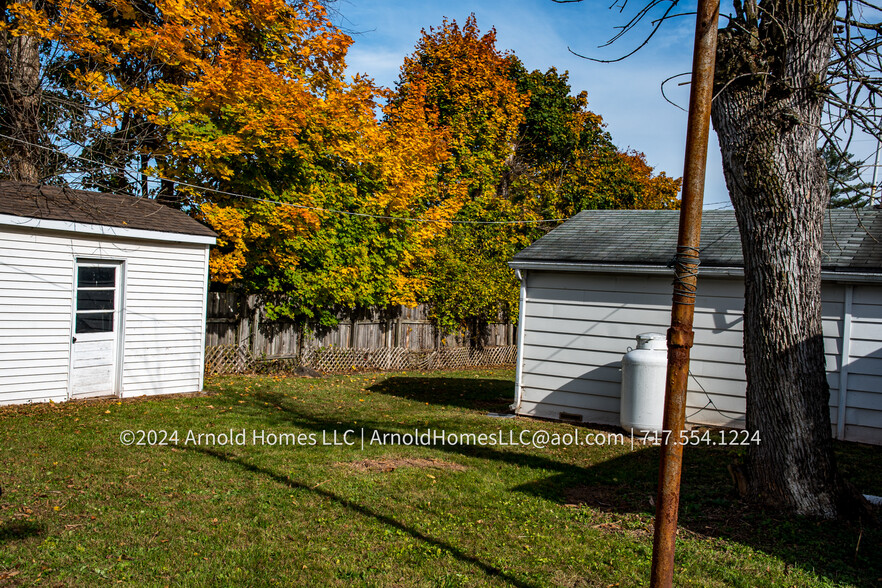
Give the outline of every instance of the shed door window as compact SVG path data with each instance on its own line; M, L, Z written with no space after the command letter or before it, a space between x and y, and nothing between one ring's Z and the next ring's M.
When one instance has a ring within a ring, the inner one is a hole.
M110 332L114 331L114 311L117 267L97 266L79 266L77 274L76 311L75 333L80 334Z

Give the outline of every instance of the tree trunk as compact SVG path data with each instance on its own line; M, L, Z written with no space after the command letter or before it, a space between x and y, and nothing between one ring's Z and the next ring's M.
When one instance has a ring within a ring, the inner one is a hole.
M13 36L3 30L0 39L2 45L0 55L0 97L4 104L4 115L0 125L3 133L16 139L7 148L7 172L9 179L31 183L38 183L41 179L40 161L44 158L39 148L40 138L40 120L41 92L39 50L39 38L31 36Z
M180 208L181 204L181 200L177 195L172 181L165 179L160 179L160 187L156 197L156 201L174 208ZM166 177L170 175L166 165L167 161L166 156L154 155L157 162L157 167L161 176Z
M724 172L740 229L745 269L744 347L747 382L747 428L758 431L762 440L748 449L747 484L753 498L795 513L830 518L840 516L843 492L833 456L821 316L821 254L823 221L829 193L824 164L817 149L827 67L831 51L835 2L823 1L819 3L790 2L764 3L759 12L748 4L735 22L719 33L717 88L711 116L721 145Z
M147 174L147 170L149 166L149 155L142 153L140 155L140 196L146 199L149 195L149 178Z

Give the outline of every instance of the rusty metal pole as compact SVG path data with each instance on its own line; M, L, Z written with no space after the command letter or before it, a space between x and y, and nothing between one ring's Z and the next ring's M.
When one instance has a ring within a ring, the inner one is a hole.
M651 588L667 588L672 586L683 451L680 441L685 425L685 407L690 354L694 335L692 328L699 259L700 233L711 109L719 11L719 0L699 0L698 6L685 156L684 177L675 268L676 273L673 297L671 327L668 332L668 360L661 458L656 511L651 582Z

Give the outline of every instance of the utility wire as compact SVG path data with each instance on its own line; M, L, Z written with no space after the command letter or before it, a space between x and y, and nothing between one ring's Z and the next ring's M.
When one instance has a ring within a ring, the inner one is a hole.
M173 182L178 185L206 192L258 202L281 205L303 210L382 220L390 220L425 223L447 223L457 225L509 225L551 223L566 221L565 218L530 220L496 221L455 220L432 219L423 217L400 217L347 211L336 209L301 205L265 198L251 196L197 185L139 171L135 173L157 180ZM0 133L1 138L62 155L66 157L94 164L125 173L131 173L132 170L115 166L80 156L70 155L59 149L33 143Z
M708 401L704 406L698 409L691 414L685 416L687 420L705 410L709 407L713 407L713 411L727 418L734 420L744 419L746 417L741 413L736 413L719 409L711 396L691 370L687 374L692 377L695 382L704 394Z

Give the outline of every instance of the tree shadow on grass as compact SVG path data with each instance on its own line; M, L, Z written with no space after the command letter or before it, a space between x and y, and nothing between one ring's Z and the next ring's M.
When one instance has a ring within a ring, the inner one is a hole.
M442 550L458 560L477 567L490 577L497 577L515 586L522 588L529 588L533 586L507 574L500 569L481 560L444 541L437 539L410 527L391 517L380 513L368 507L324 489L309 486L266 468L251 463L242 458L203 447L192 447L192 450L214 458L223 462L237 466L251 473L264 476L292 489L311 492L328 499L343 507L363 516L372 518L390 527L403 531L415 539Z
M394 376L376 383L368 389L373 392L425 403L496 412L508 412L514 397L514 385L511 380L483 378L478 379L439 377Z
M726 467L737 460L738 449L700 446L688 448L685 454L680 500L679 529L697 538L718 538L746 545L780 559L788 565L811 571L835 581L861 586L879 586L882 581L882 527L878 521L823 521L790 515L757 506L740 499ZM597 526L612 532L627 532L628 528L647 535L650 541L657 480L658 448L632 452L587 468L583 479L574 483L572 474L557 474L537 482L520 486L513 489L556 502L566 507L586 507L609 516ZM633 515L638 515L648 524L634 527Z
M12 521L6 523L0 524L0 545L24 540L33 537L39 537L45 535L46 531L46 524L27 521Z
M700 446L686 450L680 504L679 528L697 537L719 538L745 545L779 558L787 564L836 580L859 586L882 586L882 527L879 523L829 522L791 516L759 508L740 499L727 469L728 465L740 459L744 448ZM562 508L584 507L616 517L639 515L644 528L651 525L657 481L659 452L657 447L644 447L598 463L575 464L516 448L466 445L432 445L431 450L450 455L517 465L554 473L544 479L511 489L560 504ZM468 399L470 393L484 386L488 380L467 380L451 378L399 378L405 380L385 389L396 396L427 401L445 397L459 400L464 407L476 408ZM336 419L312 414L278 395L258 393L251 397L256 407L266 412L267 424L291 425L316 432L348 429ZM843 472L863 471L862 477L851 479L864 492L874 492L882 465L882 451L875 447L838 444L837 457ZM330 497L349 507L389 523L433 544L450 550L454 556L476 564L493 574L499 571L468 555L349 500L329 493ZM392 423L380 418L372 420L360 420L358 425L382 433L400 431ZM451 392L419 391L425 380L449 380L456 384ZM297 483L279 475L283 483ZM614 519L610 528L616 531L617 525ZM651 542L651 528L646 540ZM277 474L258 469L272 476Z

